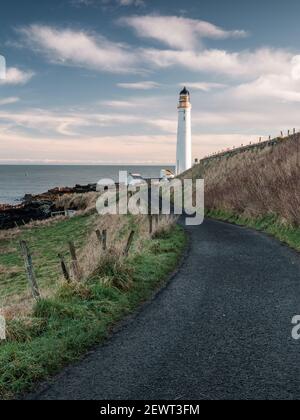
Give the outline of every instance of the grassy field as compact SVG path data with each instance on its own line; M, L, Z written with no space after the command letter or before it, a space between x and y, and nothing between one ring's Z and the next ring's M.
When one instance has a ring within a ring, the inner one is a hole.
M95 216L80 216L72 219L49 223L39 223L35 226L0 233L0 304L4 305L8 301L13 301L14 297L18 300L23 294L26 298L28 294L28 286L23 261L20 250L19 241L24 240L28 242L33 259L36 276L40 287L45 293L57 285L57 281L60 276L60 267L58 257L60 251L63 255L67 255L67 246L68 240L74 240L76 247L82 247L93 224Z
M121 227L119 219L114 222L118 227L116 238L127 237L128 232L133 228L140 233L128 258L121 256L117 248L112 248L101 256L101 261L93 269L91 273L83 282L70 284L62 283L51 297L42 299L35 304L32 315L26 319L8 321L8 339L0 344L0 395L3 400L30 388L38 381L56 372L65 365L79 358L91 346L102 341L109 333L112 327L118 320L131 313L158 288L177 265L186 243L185 234L180 227L172 225L157 230L152 239L146 234L144 221L128 217ZM83 216L52 225L38 228L32 231L24 232L34 251L34 259L37 265L41 267L39 274L43 273L45 283L54 281L56 274L41 269L49 264L57 265L56 253L65 247L68 238L76 236L78 245L84 249L87 232L95 228L93 216ZM1 247L10 246L9 252L1 257L1 264L5 267L22 267L22 262L17 253L18 236L6 242L2 238Z
M206 212L206 216L220 220L225 221L243 226L246 226L269 234L277 238L282 242L299 251L300 251L300 227L294 226L287 224L283 224L280 220L280 218L274 215L270 215L254 218L242 216L232 213L220 210L211 210Z

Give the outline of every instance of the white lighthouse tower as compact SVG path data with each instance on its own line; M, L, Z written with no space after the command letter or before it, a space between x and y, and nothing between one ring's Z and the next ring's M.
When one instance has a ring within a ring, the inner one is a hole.
M190 92L185 88L180 92L180 96L178 108L178 128L177 151L176 174L178 175L184 172L192 167L192 146L191 123L191 111L192 107L190 101Z

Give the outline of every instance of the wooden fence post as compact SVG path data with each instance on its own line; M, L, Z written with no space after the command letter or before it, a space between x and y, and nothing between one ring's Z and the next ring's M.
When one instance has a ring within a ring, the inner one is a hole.
M129 254L130 249L132 245L135 233L135 231L132 231L130 234L126 247L124 253L125 256L128 256Z
M103 252L107 250L107 230L103 230L101 234L100 230L96 230L96 232L95 232L100 244L102 245Z
M95 232L98 240L101 245L102 245L102 236L100 230L97 229Z
M107 249L107 230L103 230L102 233L102 238L103 250L106 251Z
M153 217L151 214L148 216L149 220L149 234L152 235L153 231Z
M73 242L69 242L69 247L72 260L72 262L71 262L74 275L75 279L78 281L80 281L81 277L81 273L77 258L75 246Z
M65 280L67 280L67 282L70 282L71 278L70 280L70 275L65 262L64 257L60 254L58 254L58 257L60 260L62 270Z
M37 300L40 299L40 294L37 282L34 273L33 265L32 261L32 257L31 255L28 247L26 241L22 240L21 242L20 240L20 245L21 251L23 256L29 284L30 285L33 297Z

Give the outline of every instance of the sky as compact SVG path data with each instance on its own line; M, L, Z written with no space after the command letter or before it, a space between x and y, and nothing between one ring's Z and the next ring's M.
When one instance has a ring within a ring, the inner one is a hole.
M300 0L256 0L248 1L238 0L93 0L0 0L0 53L6 60L6 79L0 79L0 164L171 164L175 162L178 94L185 84L191 92L192 111L193 157L198 158L231 147L256 141L260 137L277 136L280 132L295 128L300 130Z

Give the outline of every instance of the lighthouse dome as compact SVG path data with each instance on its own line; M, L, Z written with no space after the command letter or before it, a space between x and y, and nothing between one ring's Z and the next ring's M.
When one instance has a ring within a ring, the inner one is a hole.
M186 87L184 87L182 91L181 90L180 95L190 95L190 92L188 91Z

